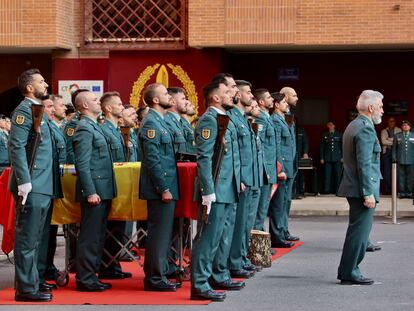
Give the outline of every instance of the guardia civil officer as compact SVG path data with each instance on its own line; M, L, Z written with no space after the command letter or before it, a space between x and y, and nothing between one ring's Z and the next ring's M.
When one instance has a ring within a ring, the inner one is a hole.
M271 119L276 130L276 144L278 159L282 166L282 170L278 177L279 179L277 191L270 201L269 210L269 230L273 247L287 248L291 247L295 244L289 241L297 238L291 237L288 231L288 218L291 200L293 182L296 174L296 146L294 128L289 126L285 120L285 115L289 110L289 106L286 100L287 96L282 93L273 93L272 96L274 100L274 112L271 117Z
M178 284L169 281L166 277L168 266L168 255L172 233L175 204L179 198L178 177L173 138L164 119L167 109L171 107L171 97L164 85L155 83L148 86L144 92L144 100L150 108L148 113L142 122L139 134L141 149L141 164L139 197L147 201L148 217L148 229L147 234L144 267L144 291L176 291Z
M186 142L184 134L184 129L182 124L180 121L181 117L179 114L186 113L186 97L184 89L177 87L168 87L168 92L171 97L171 106L168 111L165 117L165 121L169 128L170 132L173 136L174 142L174 149L176 154L183 153L187 153L186 146Z
M380 160L381 148L373 125L381 123L383 112L382 94L372 90L365 90L359 97L356 107L359 113L358 117L347 126L343 136L343 173L337 195L346 197L350 207L349 223L337 276L342 284L351 285L355 284L362 285L372 285L374 281L362 275L359 266L365 256L366 248L373 221L373 217L376 205L379 201L379 188L381 176L380 169Z
M8 152L8 146L7 148L8 138L9 134L6 129L6 119L4 115L0 115L0 175L1 175L5 168L9 166L10 164Z
M411 130L411 123L407 120L403 120L401 124L402 132L396 133L394 137L394 142L392 152L393 158L393 162L398 163L398 190L400 198L412 198L414 171L414 134Z
M258 230L265 231L265 225L264 223L268 213L272 185L277 183L277 172L276 165L277 161L276 134L276 130L270 117L270 113L273 111L274 105L274 101L268 90L263 88L255 90L255 97L261 110L259 115L255 117L255 121L258 125L259 136L263 147L264 163L264 183L260 190L260 196L254 225L254 229Z
M126 162L125 146L123 137L118 126L119 120L124 109L119 92L107 92L100 98L101 108L106 120L101 126L107 140L109 144L113 162ZM132 274L128 272L123 272L118 259L121 248L118 243L123 242L126 223L125 221L108 220L107 229L113 235L107 235L105 242L104 249L110 254L104 253L103 256L103 261L100 268L99 275L99 279L122 279L132 277ZM111 257L115 257L115 260L108 264L112 259Z
M252 109L253 96L250 82L242 80L235 80L239 93L239 99L235 107L229 111L229 116L236 127L238 140L241 169L241 190L236 210L235 220L228 262L229 269L232 277L238 277L247 278L251 277L256 270L255 266L244 262L243 258L247 258L248 246L246 242L246 233L249 221L249 217L256 208L255 206L259 195L259 170L256 137L247 118ZM212 277L216 279L216 272Z
M53 151L53 159L52 163L53 167L53 195L52 199L63 198L63 194L61 180L60 166L66 163L66 140L62 130L59 126L60 125L60 121L64 119L66 107L59 95L52 95L47 99L43 100L44 112L48 119L51 132ZM47 215L43 232L42 241L39 249L38 262L37 266L39 275L40 287L43 291L57 288L55 284L49 283L46 282L46 276L54 276L54 279L57 279L58 271L53 262L57 244L56 240L58 225L52 225L51 222L53 210L53 199Z
M326 124L328 131L323 133L320 144L320 160L321 164L324 164L324 193L336 193L339 183L341 175L342 167L341 160L342 162L342 133L335 129L335 122L330 121ZM330 178L333 176L333 179Z
M36 267L43 229L53 193L53 169L50 161L52 157L53 151L51 135L47 117L43 115L40 126L41 138L34 162L32 174L29 170L29 165L28 150L34 138L33 121L31 109L31 105L42 105L41 100L47 93L48 86L38 69L30 69L25 71L19 76L18 83L19 90L26 98L17 106L12 115L12 122L8 145L10 157L11 171L9 181L9 188L13 195L16 203L15 237L14 244L15 278L15 301L51 301L52 294L40 292L38 271ZM21 202L24 206L24 212L18 204L19 197L23 200Z
M101 282L98 278L97 273L100 267L105 239L107 220L113 199L117 193L116 182L113 169L111 150L101 126L96 121L102 110L99 100L94 93L86 91L78 94L75 101L75 108L81 113L81 118L75 130L73 137L73 147L75 159L75 165L77 177L76 182L76 201L80 202L81 212L80 230L77 244L76 263L76 287L77 291L98 292L111 288L111 284Z
M216 256L220 243L223 238L225 223L228 218L228 214L232 212L237 201L240 188L240 167L236 130L232 122L229 122L229 127L225 134L225 152L221 164L217 184L213 179L212 164L217 136L217 115L226 115L226 110L234 107L230 89L222 82L213 82L203 88L203 93L208 109L200 118L195 129L195 135L197 151L197 161L200 191L202 196L202 204L211 207L208 222L203 225L203 229L194 242L191 257L191 300L204 300L223 301L226 296L223 292L214 291L208 280L213 275L213 261Z
M192 154L196 154L196 150L194 136L194 129L191 123L192 122L192 118L196 115L196 111L194 105L188 100L186 100L186 112L180 114L181 117L180 121L183 127L184 135L186 142L186 150L187 152Z

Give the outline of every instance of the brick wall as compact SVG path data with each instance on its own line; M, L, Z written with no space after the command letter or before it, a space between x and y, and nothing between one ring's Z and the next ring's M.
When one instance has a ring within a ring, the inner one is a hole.
M221 47L242 46L287 47L309 47L318 46L322 47L370 45L376 46L383 45L414 45L414 1L408 0L347 0L260 0L191 0L189 4L189 45L202 47L215 46Z

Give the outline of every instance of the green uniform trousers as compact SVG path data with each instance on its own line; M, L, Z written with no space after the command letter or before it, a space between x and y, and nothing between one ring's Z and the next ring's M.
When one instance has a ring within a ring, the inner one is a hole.
M341 161L335 161L333 162L329 161L324 163L324 192L327 193L336 193L339 186L341 175L342 165Z
M80 229L77 246L76 256L76 278L77 282L87 285L95 284L98 280L98 278L96 274L100 268L106 234L107 220L111 206L113 200L103 200L97 205L91 205L84 201L80 203L81 209L81 214Z
M160 200L147 200L148 208L148 220L147 218L148 226L146 245L144 267L145 278L144 281L152 285L157 286L159 283L167 281L166 274L168 270L168 257L172 235L175 206L176 202L165 203Z
M192 287L201 291L207 291L212 289L208 282L209 277L212 276L213 270L213 261L216 255L222 238L227 217L231 210L235 209L235 203L212 203L212 205L208 221L204 226L201 235L198 235L194 241L191 256L191 281ZM201 213L199 213L200 222L201 220Z
M251 264L251 262L247 257L248 252L251 233L252 228L253 229L257 212L260 196L260 189L252 189L251 194L251 203L249 207L248 206L248 211L245 232L245 236L243 241L242 250L243 248L242 256L243 266L246 265Z
M49 209L45 221L41 239L41 242L39 246L38 261L37 265L40 285L45 282L45 275L48 265L48 259L50 245L51 225L51 221L53 210L53 200L51 200L50 208ZM56 234L54 237L56 238Z
M272 184L266 184L268 185L263 185L260 189L260 193L257 211L254 227L255 230L265 231L265 220L268 214L269 207L270 201L270 197L272 186Z
M350 207L349 214L349 223L343 248L342 256L338 270L338 279L343 280L354 280L362 276L358 265L362 262L365 254L373 221L373 217L375 210L374 208L366 208L363 204L363 199L359 198L347 198Z
M398 191L400 195L407 196L411 196L412 194L413 187L414 169L414 165L408 165L398 164Z
M286 241L286 236L288 232L288 217L290 208L292 189L294 178L289 178L284 181L279 181L278 189L273 197L270 202L269 209L269 232L271 236L271 240L272 244L284 242Z
M21 213L20 209L16 207L15 237L14 244L15 276L15 285L16 293L25 294L33 294L39 292L39 276L37 267L39 252L39 248L41 241L45 222L51 202L51 196L37 193L29 193L25 206L25 212ZM15 203L19 198L14 195Z
M252 199L253 191L250 186L246 186L245 190L242 192L240 192L239 199L236 210L235 221L233 232L233 237L231 242L229 255L228 260L228 270L238 270L242 269L244 264L243 259L245 257L247 257L247 252L245 240L246 238L247 225L249 214L251 214L252 204Z

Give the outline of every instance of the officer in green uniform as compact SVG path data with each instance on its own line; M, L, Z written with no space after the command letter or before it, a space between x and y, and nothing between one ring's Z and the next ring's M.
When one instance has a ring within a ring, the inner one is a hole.
M43 229L53 193L53 170L50 160L53 152L51 135L48 120L44 114L40 126L41 138L31 174L28 165L29 161L27 148L31 145L33 137L33 124L31 105L41 105L41 98L47 94L47 85L38 69L28 69L19 76L18 85L21 93L26 97L15 110L12 116L12 122L8 145L10 157L11 169L9 184L9 188L13 195L16 203L15 237L14 244L15 276L15 301L50 301L53 295L39 291L39 276L36 267ZM18 205L19 196L21 197L24 211Z
M119 92L108 92L103 94L100 100L102 112L105 116L105 121L101 126L110 147L113 162L126 162L125 145L122 135L118 126L118 122L124 109ZM104 248L109 254L109 255L104 252L103 259L99 272L99 279L122 279L132 277L132 274L128 272L123 272L117 256L108 266L108 264L116 254L118 254L121 248L117 242L123 242L126 223L125 221L120 221L110 220L107 224L107 229L114 237L107 235L105 242Z
M168 87L168 92L171 97L171 107L167 113L165 117L165 122L166 122L170 132L172 134L174 142L174 149L176 154L183 153L187 153L186 146L186 142L184 134L184 129L182 123L180 122L181 118L180 114L186 112L186 99L185 92L182 88L176 87Z
M323 133L320 145L320 160L321 164L324 164L324 193L336 193L339 184L342 168L342 133L335 130L335 126L334 122L330 121L327 124L328 131ZM331 176L335 176L333 180L331 180Z
M141 164L139 197L147 201L148 217L148 230L147 235L144 268L144 291L176 291L178 284L169 281L166 277L168 266L168 255L172 234L175 204L179 198L178 175L174 150L173 138L164 119L167 109L171 107L171 97L164 85L155 83L148 86L144 92L144 99L150 109L141 126L139 136L141 147Z
M8 133L6 130L6 120L4 115L0 115L0 175L1 175L5 168L9 166L10 166L10 164L7 145L8 141Z
M250 82L242 80L235 80L239 93L239 99L235 107L228 112L232 122L236 125L239 149L241 168L241 190L236 210L234 226L231 245L228 262L228 267L232 277L250 278L257 268L253 264L245 265L242 258L247 258L247 245L245 240L246 236L247 226L249 216L255 208L255 203L258 197L259 181L259 172L256 137L251 127L247 118L247 114L252 110L252 104L253 96ZM213 278L215 281L217 276L215 272ZM228 237L230 240L231 232Z
M134 127L137 121L137 115L133 106L129 105L124 105L124 109L121 113L121 119L120 119L122 126L129 127L130 129L130 143L128 147L129 151L129 159L126 160L129 162L137 162L138 160L138 152L139 148L138 137L134 129Z
M398 189L400 198L412 198L414 171L414 134L411 130L411 124L408 120L403 120L401 126L402 132L397 133L395 134L392 152L393 160L394 163L398 163Z
M278 175L279 183L277 190L270 202L269 211L269 230L273 247L287 248L291 247L295 244L288 240L297 240L298 238L290 236L288 232L288 218L292 192L292 187L296 172L296 146L294 128L288 126L284 116L289 110L289 106L286 100L286 94L276 92L271 94L274 100L275 110L271 117L271 119L276 130L276 144L278 159L282 166L282 172Z
M263 147L264 161L264 183L260 190L260 195L254 227L257 230L265 231L265 225L264 223L268 213L272 185L277 183L277 175L276 162L277 164L276 131L270 117L270 110L273 110L274 102L268 90L263 88L255 90L255 97L261 110L260 114L255 119L255 121L259 126L258 130L260 139Z
M344 284L372 285L374 280L362 276L359 266L365 255L366 248L373 221L376 203L379 203L379 188L381 176L380 167L380 159L381 149L374 125L380 123L383 112L382 94L372 90L364 90L358 99L357 108L359 116L349 124L344 133L343 140L343 147L344 153L343 162L344 168L340 185L338 191L338 196L346 197L350 206L349 225L347 231L337 277Z
M52 95L47 99L43 100L43 104L45 108L44 112L48 119L51 132L53 151L53 195L52 199L63 198L63 194L61 180L60 165L64 165L66 161L66 140L62 130L58 122L64 119L66 107L59 95ZM43 232L42 242L39 248L38 263L38 268L40 287L43 288L51 287L56 288L56 285L47 283L45 280L47 275L54 275L54 279L56 279L58 271L53 262L56 249L56 240L58 225L51 225L51 221L53 210L53 200L47 215Z
M231 90L222 82L213 82L203 88L205 101L209 107L205 113L201 116L196 126L195 135L197 150L197 160L199 183L202 199L202 204L210 208L208 222L203 224L202 230L197 236L194 242L191 257L192 268L191 275L191 300L204 300L223 301L226 293L214 291L209 283L209 279L213 273L213 262L222 239L227 237L223 235L226 220L237 202L240 189L240 163L238 151L237 132L232 122L229 123L225 136L225 152L220 165L220 172L216 185L213 180L212 163L218 133L217 128L217 114L226 114L226 110L233 108ZM231 278L223 284L226 288L232 285ZM215 287L220 288L220 284L214 283Z
M111 288L110 284L101 282L96 275L100 267L105 239L107 219L113 199L117 192L110 147L102 130L96 120L101 111L99 99L91 92L87 91L77 95L75 102L75 107L81 114L81 118L75 130L73 137L73 146L75 158L75 166L77 175L76 186L76 201L81 203L81 216L80 229L77 246L76 271L76 287L77 291L98 292Z
M195 107L194 106L188 99L186 102L186 112L184 113L180 113L181 117L180 121L183 127L184 135L186 142L186 150L187 152L192 154L196 154L197 151L195 146L194 133L194 129L191 123L192 118L196 115Z

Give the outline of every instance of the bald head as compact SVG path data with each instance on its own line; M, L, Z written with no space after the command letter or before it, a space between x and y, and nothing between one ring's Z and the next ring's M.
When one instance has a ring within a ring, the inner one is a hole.
M286 95L287 96L287 100L288 104L292 106L296 106L298 99L297 93L296 92L293 88L289 87L283 87L280 91L280 93L282 93Z
M93 117L98 116L101 112L100 102L96 95L93 92L87 91L78 94L75 100L75 105L76 109L82 113L84 115L89 115Z

